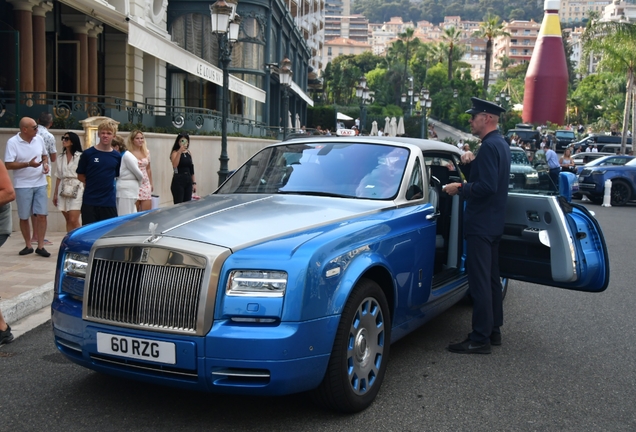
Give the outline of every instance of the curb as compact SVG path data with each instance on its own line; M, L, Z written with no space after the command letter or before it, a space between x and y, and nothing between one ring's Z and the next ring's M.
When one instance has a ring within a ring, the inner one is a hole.
M0 301L0 309L4 317L6 322L15 322L32 314L52 304L54 283L55 282L51 281L37 288L21 294L14 298Z

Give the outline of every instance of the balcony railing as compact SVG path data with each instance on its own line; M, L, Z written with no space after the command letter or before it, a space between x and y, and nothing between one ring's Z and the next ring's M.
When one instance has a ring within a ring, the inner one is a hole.
M27 116L37 119L42 112L49 112L53 114L56 127L75 129L81 129L80 121L90 117L105 116L113 119L121 124L142 125L147 128L171 130L172 129L199 130L203 132L221 132L221 113L211 109L150 103L151 99L146 99L146 103L110 96L100 96L70 93L38 92L19 92L17 104L15 92L0 92L0 127L18 127L20 118ZM254 137L265 137L278 138L278 128L269 127L262 123L236 115L229 115L228 122L228 133Z

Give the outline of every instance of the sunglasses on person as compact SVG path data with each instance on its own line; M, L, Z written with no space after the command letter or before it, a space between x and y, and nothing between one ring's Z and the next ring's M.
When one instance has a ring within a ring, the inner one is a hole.
M60 139L63 141L67 141L70 140L70 137L68 136L64 136Z

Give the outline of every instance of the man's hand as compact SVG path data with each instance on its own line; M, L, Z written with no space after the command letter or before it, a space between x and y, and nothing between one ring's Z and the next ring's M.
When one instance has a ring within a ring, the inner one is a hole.
M466 151L461 157L461 162L464 164L468 164L472 162L475 158L475 156L473 152L471 151Z
M42 165L42 162L38 162L36 161L37 157L34 157L28 164L29 167L33 167L36 168Z
M453 196L459 193L459 189L461 188L462 184L460 183L450 183L443 186L443 191L452 196Z

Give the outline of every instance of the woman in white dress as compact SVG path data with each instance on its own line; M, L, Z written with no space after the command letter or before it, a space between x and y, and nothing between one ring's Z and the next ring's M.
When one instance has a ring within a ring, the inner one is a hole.
M65 219L67 232L80 227L80 219L82 202L84 189L84 184L78 178L76 171L80 157L82 153L82 146L78 135L72 132L68 132L62 136L63 151L61 156L57 162L57 178L52 200L54 205L61 211Z
M116 203L118 216L126 215L137 212L136 203L138 199L140 185L143 179L143 174L138 166L137 158L128 151L123 139L118 136L114 136L112 143L112 147L120 152L122 156L119 175L116 180Z

